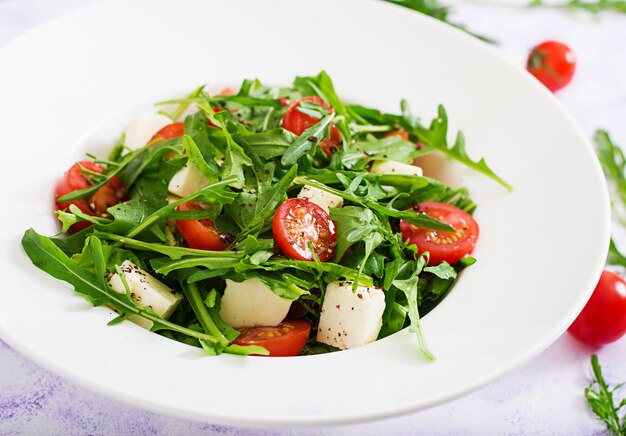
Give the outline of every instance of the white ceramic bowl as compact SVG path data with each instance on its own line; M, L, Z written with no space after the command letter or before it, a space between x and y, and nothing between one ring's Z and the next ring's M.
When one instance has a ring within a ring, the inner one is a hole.
M151 410L219 423L262 426L322 425L378 418L412 411L456 397L495 379L540 352L561 335L583 306L599 276L609 241L609 204L603 179L591 147L553 97L528 75L500 59L494 49L446 25L407 10L374 0L273 1L145 0L130 2L119 0L94 5L47 24L14 40L0 50L0 115L4 148L0 174L5 205L0 230L3 285L0 289L0 337L18 350L50 369L93 390ZM199 350L169 340L128 323L107 328L111 313L104 308L92 309L67 287L35 268L25 256L18 241L28 226L49 234L56 231L50 214L53 183L72 162L88 150L102 150L123 128L130 115L142 105L182 93L202 83L237 86L243 78L258 77L271 84L289 84L295 75L314 74L324 68L331 74L341 97L393 112L402 96L408 98L415 112L432 118L439 102L446 105L453 130L463 128L473 157L485 156L494 169L515 187L512 194L480 175L454 165L452 172L456 181L469 186L479 207L475 215L482 228L475 254L479 262L464 273L449 297L423 320L423 329L437 361L427 364L418 353L415 338L406 331L364 347L334 354L292 358L207 357Z

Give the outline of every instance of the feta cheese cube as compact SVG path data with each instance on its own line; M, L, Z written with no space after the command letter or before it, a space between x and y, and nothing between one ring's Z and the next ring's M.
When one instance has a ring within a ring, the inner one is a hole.
M353 282L333 282L328 284L324 298L317 335L317 341L342 349L346 349L361 346L376 340L382 326L382 317L385 307L385 296L381 288L358 286L354 293L352 289Z
M132 150L145 146L156 133L164 127L172 123L171 119L165 115L146 112L140 112L129 124L125 132L125 145Z
M421 168L417 166L405 164L400 162L392 161L375 161L372 165L371 172L375 174L396 174L418 176L423 176L423 172Z
M130 290L131 294L131 298L139 307L150 307L157 314L166 320L172 314L183 297L181 294L177 293L144 270L127 259L120 266ZM119 274L115 273L109 279L109 284L112 289L119 293L127 293ZM134 321L142 326L149 327L151 322L140 317L135 317Z
M257 279L249 279L239 283L227 279L224 294L221 300L221 306L220 315L225 322L235 328L245 327L268 326L276 326L285 319L292 302L283 299L276 295L265 285Z
M317 188L305 185L298 194L297 198L308 198L308 200L324 209L329 214L329 208L339 208L343 206L343 198L340 197Z
M180 197L185 197L194 193L204 188L210 184L208 179L202 173L193 163L187 161L187 164L177 173L172 177L168 186L168 191L171 193Z

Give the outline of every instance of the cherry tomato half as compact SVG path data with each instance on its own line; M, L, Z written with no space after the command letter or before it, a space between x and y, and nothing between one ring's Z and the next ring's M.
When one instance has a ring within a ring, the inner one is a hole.
M257 327L240 329L241 333L233 343L241 346L254 345L265 347L269 352L269 356L295 356L299 354L304 347L309 336L311 325L307 321L299 320L283 321L277 327Z
M554 92L564 87L570 83L575 72L576 62L573 51L565 44L555 41L546 41L533 48L530 53L527 62L527 70L541 82L550 90Z
M430 254L429 265L435 265L445 261L452 265L473 251L479 234L479 226L472 216L466 212L454 206L442 203L432 202L422 202L415 210L452 226L457 232L449 232L424 228L413 225L403 220L400 221L400 230L405 241L409 239L409 245L416 244L420 252L428 251Z
M66 202L59 202L57 199L72 192L88 188L95 184L92 177L88 174L83 173L81 166L87 170L96 173L102 173L105 167L90 161L81 161L66 171L63 177L56 186L55 191L55 196L56 210L68 210L71 204L76 205L82 212L91 216L104 217L109 217L107 209L127 199L126 189L120 179L116 176L112 177L108 183L96 191L90 199L83 199ZM92 224L86 221L82 221L72 225L70 231L78 231L88 227Z
M155 144L183 136L184 132L184 122L174 122L174 123L167 125L162 128L151 138L149 142Z
M307 96L291 104L287 109L283 117L282 126L285 129L297 135L301 135L306 129L316 124L319 120L298 110L299 105L303 101L309 101L317 104L323 108L329 108L330 112L333 113L333 108L327 104L324 100L316 96ZM330 158L332 154L337 148L341 142L341 135L337 127L332 123L329 129L329 137L321 140L319 145L327 156Z
M223 251L227 249L230 245L229 238L219 233L210 219L203 219L201 220L176 220L176 225L179 232L183 238L191 248L204 250ZM185 211L196 211L203 210L202 206L198 203L193 201L189 201L178 206L176 210Z
M398 136L405 140L405 141L409 141L409 134L407 131L403 130L396 130L398 131L391 132L385 135L384 138L395 137L393 136Z
M603 271L599 281L592 295L582 311L568 330L570 334L583 343L597 347L617 340L626 333L626 281L616 274L609 271Z
M336 238L335 227L328 214L324 209L305 198L291 198L282 203L274 215L272 229L274 237L279 247L286 256L299 260L313 260L313 255L309 249L309 243L313 244L314 251L321 261L326 261L332 258L335 252Z

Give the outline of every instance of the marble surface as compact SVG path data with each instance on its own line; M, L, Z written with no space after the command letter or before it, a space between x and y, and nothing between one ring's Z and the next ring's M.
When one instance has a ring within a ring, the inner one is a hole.
M536 358L488 386L467 396L427 410L386 420L341 427L312 429L270 430L227 427L184 420L145 411L99 395L68 382L25 358L0 341L0 435L42 435L46 434L73 435L144 435L256 434L263 435L285 434L360 435L391 434L405 435L422 434L510 434L552 434L575 435L606 434L605 428L588 410L583 393L590 380L589 358L593 351L577 343L566 334ZM484 2L443 1L454 6L453 19L497 40L496 49L513 64L523 67L529 48L546 39L557 39L568 43L578 55L578 70L573 84L558 94L558 98L590 138L598 127L607 128L618 143L626 144L626 51L626 16L603 14L598 17L549 9L532 9L498 5L498 1ZM0 44L41 23L64 13L87 5L95 0L0 0ZM626 380L626 337L598 351L608 381L615 383ZM626 231L616 224L613 232L621 246L626 246Z

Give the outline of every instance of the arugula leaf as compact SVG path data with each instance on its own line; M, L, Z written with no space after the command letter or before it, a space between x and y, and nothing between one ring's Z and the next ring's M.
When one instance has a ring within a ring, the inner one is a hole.
M110 219L106 218L95 217L84 213L74 204L70 204L69 208L69 212L64 211L60 210L55 211L55 213L62 224L61 233L66 233L72 225L78 222L85 221L96 224L108 224L112 221Z
M297 77L294 81L294 87L299 90L304 95L317 95L333 107L337 114L346 116L348 112L342 100L337 95L331 78L325 71L321 71L317 76L309 77Z
M132 249L143 251L149 251L158 253L167 256L173 260L178 260L186 256L192 256L208 258L214 257L221 258L228 258L239 259L243 257L243 253L239 251L213 251L196 249L177 246L172 246L147 242L118 235L99 231L93 233L100 238L118 242L123 246Z
M260 183L258 192L254 194L250 193L249 198L254 198L253 205L254 209L254 213L249 216L242 222L241 231L236 239L241 240L249 235L258 235L272 218L276 209L284 199L286 192L291 186L298 170L298 166L294 165L290 169L277 183L273 184L270 189L269 183ZM236 212L232 209L237 206L233 206L228 209L236 216ZM246 198L240 194L240 197Z
M229 188L235 180L235 177L230 177L210 185L193 194L174 202L167 204L145 218L141 222L126 233L127 237L131 238L139 234L154 224L168 216L169 213L175 210L177 206L188 201L196 199L212 204L226 204L230 203L234 200L235 195Z
M612 238L610 242L608 257L606 262L611 265L618 265L626 268L626 257L618 249Z
M258 133L250 132L245 130L243 135L240 133L234 136L235 140L243 145L244 142L247 147L251 148L261 158L267 160L273 159L284 155L285 151L293 144L297 136L281 127Z
M336 120L336 124L341 133L344 145L347 146L351 141L351 132L347 122L351 119L351 113L341 99L337 95L331 78L325 71L321 71L317 76L309 77L297 77L294 81L294 87L301 92L301 94L307 96L312 95L316 95L320 97L330 105L338 115Z
M626 178L625 174L626 166L626 158L621 148L613 142L608 132L600 129L595 132L594 139L598 147L597 154L608 183L611 198L613 205L613 211L619 220L626 225L626 213L624 210L626 207Z
M609 431L618 436L626 436L626 417L624 414L620 419L619 412L626 404L626 399L623 400L616 406L613 396L616 390L620 388L622 384L618 385L611 389L605 381L597 355L593 354L591 358L591 363L593 374L593 378L592 382L585 390L585 395L591 409L598 419L605 423Z
M361 170L370 162L379 160L384 161L395 161L405 163L411 163L419 154L414 143L405 140L398 136L394 136L378 139L372 136L368 136L365 140L356 142L349 147L347 152L343 157L343 165L354 170Z
M200 95L204 88L204 84L190 93L185 99L168 101L164 102L157 103L156 105L165 105L174 104L178 103L178 106L170 113L163 111L158 112L167 116L173 121L178 120L189 107L193 100Z
M548 4L541 0L533 0L528 6L535 7L539 7L560 8L572 10L580 10L592 13L597 14L603 11L608 11L626 14L626 1L622 0L571 0L556 4L552 2Z
M250 157L246 155L242 148L234 140L226 125L211 106L211 99L209 95L204 92L200 92L203 100L197 103L199 108L203 111L209 121L221 130L226 140L226 148L224 151L224 161L221 168L221 173L220 177L223 179L234 177L231 186L238 188L242 188L244 181L243 166L253 166Z
M346 206L342 208L331 208L330 213L331 219L336 222L337 228L337 246L335 254L335 260L338 261L342 258L348 248L358 242L364 242L364 255L358 267L359 275L362 274L368 260L375 250L385 239L384 229L381 222L370 209L352 206ZM353 289L357 289L359 279L353 282Z
M457 277L457 273L455 269L451 265L444 261L439 264L435 266L429 266L425 267L423 271L433 274L439 278L445 280L455 279Z
M219 168L214 160L210 160L211 164L206 162L198 146L192 138L192 137L186 134L182 138L182 144L188 158L208 180L211 184L217 182L219 178Z
M411 324L409 330L417 335L420 350L427 360L436 360L435 356L431 353L425 340L419 321L420 317L418 305L419 296L418 291L419 275L422 271L426 263L425 257L423 255L418 258L417 262L413 262L414 266L414 270L410 277L404 280L396 279L392 281L392 285L402 291L406 297L408 304L408 312Z
M117 175L133 161L141 157L146 151L145 147L127 154L124 158L118 165L111 168L110 171L106 171L105 177L100 178L98 181L88 188L73 191L58 198L56 201L61 202L67 202L85 198L92 196L95 192L108 183L111 178ZM126 187L129 187L128 183L122 179Z
M183 292L187 300L190 304L199 321L205 333L218 339L214 342L200 341L201 345L208 353L217 355L221 353L227 345L239 336L239 332L231 328L226 329L218 327L202 298L198 286L194 283L186 283L186 274L179 273L179 281L181 284ZM219 311L216 316L219 317Z
M465 141L462 132L458 132L455 143L450 147L447 142L448 128L448 121L446 112L444 107L441 104L438 109L438 115L431 123L430 127L426 128L417 123L414 124L414 132L425 146L420 153L426 154L435 150L443 153L447 156L456 160L481 173L502 185L508 190L512 191L512 186L506 182L492 171L483 158L477 161L473 161L467 153L465 146Z
M438 20L446 23L454 27L456 27L481 40L491 43L495 43L495 41L488 37L471 32L465 26L461 24L450 22L448 16L450 12L450 8L441 4L438 0L383 0L415 11L432 17Z
M158 274L167 275L174 271L202 267L213 269L225 270L226 269L233 269L239 264L240 259L227 256L220 257L218 252L211 256L184 256L173 260L169 258L155 258L150 261L151 266Z
M316 144L324 137L324 133L335 116L332 112L322 118L315 124L305 130L283 154L281 160L281 165L288 167L294 165L312 146Z
M419 214L412 211L400 211L388 206L386 207L368 197L359 197L347 191L336 190L314 180L310 180L302 177L296 177L293 181L297 184L308 185L336 195L356 204L372 210L384 216L406 220L410 223L419 226L438 230L453 231L452 227L424 214Z
M94 265L99 274L97 275L80 267L64 253L47 237L38 234L32 229L28 229L22 239L22 245L26 253L35 265L55 278L65 281L72 285L77 293L81 295L94 306L106 304L112 307L125 317L132 315L137 315L147 319L153 323L152 331L167 329L210 343L218 343L217 339L209 335L197 332L170 322L159 317L152 309L136 306L128 295L115 292L104 282L104 257L101 251L101 244L97 242L91 246L94 251ZM98 241L98 238L93 238L91 242Z
M303 295L309 294L309 291L295 284L285 280L285 275L272 272L262 272L254 270L250 270L241 273L231 272L226 275L226 278L237 282L241 282L248 279L256 279L268 287L273 293L282 298L289 301L294 301Z

